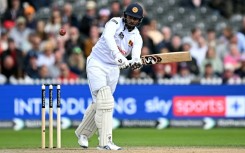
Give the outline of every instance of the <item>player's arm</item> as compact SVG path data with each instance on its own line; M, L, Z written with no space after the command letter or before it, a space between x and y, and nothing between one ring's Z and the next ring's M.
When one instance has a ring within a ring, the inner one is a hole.
M118 53L120 52L117 46L116 42L114 38L114 36L116 32L116 31L119 27L120 26L118 21L114 18L113 18L107 22L105 26L105 28L103 34L104 37L107 44L109 48L108 48L112 53L114 56Z
M142 66L142 62L140 56L141 56L141 52L143 44L143 42L141 36L138 34L135 39L134 45L132 51L132 59L130 63L130 67L134 70L135 69L140 69Z
M116 62L121 69L126 68L129 66L129 62L128 61L121 53L118 48L115 40L114 37L115 34L117 29L118 28L120 27L119 22L116 18L111 18L113 19L109 20L105 26L104 32L103 35L108 47L108 48L112 53L114 57Z

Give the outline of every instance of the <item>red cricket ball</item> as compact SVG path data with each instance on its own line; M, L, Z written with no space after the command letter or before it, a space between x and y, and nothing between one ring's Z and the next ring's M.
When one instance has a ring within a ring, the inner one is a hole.
M63 28L61 28L59 32L60 35L63 36L66 34L66 30Z

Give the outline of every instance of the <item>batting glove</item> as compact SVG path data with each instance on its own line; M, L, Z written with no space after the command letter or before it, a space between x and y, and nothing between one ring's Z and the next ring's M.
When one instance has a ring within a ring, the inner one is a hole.
M142 62L140 58L133 58L130 63L130 66L132 70L134 70L141 69L143 65L142 66Z
M116 55L115 60L120 69L124 69L129 67L129 62L119 51Z

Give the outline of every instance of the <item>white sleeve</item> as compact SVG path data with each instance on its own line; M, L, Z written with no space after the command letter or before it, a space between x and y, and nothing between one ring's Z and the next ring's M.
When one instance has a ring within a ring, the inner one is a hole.
M133 47L132 52L132 59L135 58L140 58L142 48L143 44L143 41L141 35L138 33L135 38Z
M114 38L114 36L116 32L117 28L119 28L119 26L120 26L118 21L115 19L113 18L106 23L103 35L107 44L109 48L107 48L113 52L111 53L115 56L118 52L120 52L117 46L116 42Z

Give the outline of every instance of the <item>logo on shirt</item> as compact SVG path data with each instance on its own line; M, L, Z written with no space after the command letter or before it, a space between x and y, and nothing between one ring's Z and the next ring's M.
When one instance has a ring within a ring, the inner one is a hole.
M133 44L132 40L129 40L128 44L131 48L133 45Z
M119 35L120 39L123 39L124 37L124 35L121 31Z
M114 19L111 19L111 21L117 24L119 23Z

